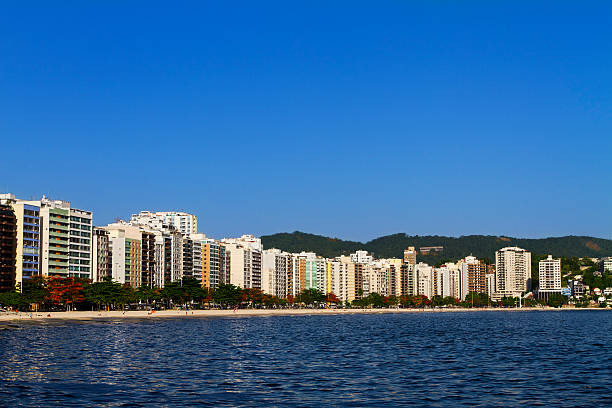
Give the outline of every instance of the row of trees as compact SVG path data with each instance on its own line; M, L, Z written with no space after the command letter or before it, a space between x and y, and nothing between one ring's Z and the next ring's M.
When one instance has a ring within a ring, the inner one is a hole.
M0 306L14 309L25 310L73 310L78 309L121 310L128 306L165 308L180 307L208 307L215 304L224 307L280 307L290 305L309 305L340 302L334 294L325 295L315 289L306 289L297 296L284 299L264 293L259 289L248 288L243 289L231 284L222 284L215 290L209 290L201 286L201 283L194 278L186 277L179 281L166 284L162 290L145 286L135 289L129 285L114 282L109 278L101 282L92 283L87 279L37 276L24 281L23 287L13 291L0 293Z
M37 276L24 281L22 290L0 293L0 306L23 310L73 310L77 309L122 310L127 306L163 308L184 307L200 308L215 305L223 307L273 307L338 305L342 303L334 293L325 294L316 289L306 289L296 296L288 296L286 300L264 293L259 289L247 288L243 289L231 284L221 284L215 291L204 288L195 278L185 277L180 281L169 283L162 289L143 287L135 289L129 285L123 285L108 279L101 282L90 283L87 279ZM409 296L383 296L377 293L372 293L350 303L346 302L343 307L371 308L402 307L409 308L440 307L482 307L487 306L512 307L518 304L518 298L505 298L498 302L492 302L486 294L478 293L469 293L464 301L451 297L434 296L430 299L423 295ZM553 295L548 300L548 305L559 306L567 302L567 297ZM526 299L523 303L527 306L534 306L538 303L532 299Z

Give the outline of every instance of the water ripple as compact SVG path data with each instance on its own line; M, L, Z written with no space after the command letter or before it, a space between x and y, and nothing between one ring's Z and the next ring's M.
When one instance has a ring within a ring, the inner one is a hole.
M610 404L609 386L612 381L612 365L608 362L612 346L612 321L608 313L569 311L553 313L528 312L350 315L326 316L283 316L260 318L173 319L135 322L69 322L40 325L26 325L0 332L0 400L4 406L105 406L109 407L170 406L352 406L482 406L555 405L586 406Z

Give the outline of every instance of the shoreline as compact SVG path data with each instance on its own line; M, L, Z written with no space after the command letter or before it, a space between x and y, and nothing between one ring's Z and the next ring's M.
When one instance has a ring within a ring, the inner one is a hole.
M162 318L193 318L279 316L339 315L362 314L441 313L499 312L547 312L596 310L601 311L612 310L604 308L479 308L453 309L449 308L431 309L401 309L396 309L248 309L226 310L164 310L152 312L146 311L80 311L58 312L8 312L0 313L0 322L8 322L74 320L81 321L88 320L92 321L144 319L151 320Z

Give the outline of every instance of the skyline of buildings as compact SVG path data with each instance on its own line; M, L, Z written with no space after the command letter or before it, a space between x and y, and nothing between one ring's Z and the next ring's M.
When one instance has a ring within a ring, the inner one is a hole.
M39 200L21 200L10 194L0 194L0 286L6 290L35 275L53 275L86 278L96 282L107 278L136 288L142 286L162 288L167 284L189 277L199 280L204 288L215 289L221 284L231 284L244 288L255 288L280 298L295 297L304 289L316 289L324 293L334 293L342 302L351 302L374 293L389 296L413 295L453 297L464 301L470 292L485 293L494 301L506 297L518 297L531 290L531 252L517 247L500 248L495 254L495 265L490 265L471 255L457 261L434 266L417 261L417 255L441 251L444 247L436 246L404 249L403 258L376 259L366 251L358 249L355 253L327 259L312 252L289 253L275 248L264 249L260 238L246 234L236 238L213 239L197 231L197 216L188 213L175 211L143 211L132 215L128 221L119 220L105 226L93 226L93 212L72 207L70 202L43 198ZM539 262L539 289L533 293L546 297L553 293L562 293L560 260L550 257ZM612 268L612 258L603 258L602 269ZM581 289L576 282L565 288L574 294Z

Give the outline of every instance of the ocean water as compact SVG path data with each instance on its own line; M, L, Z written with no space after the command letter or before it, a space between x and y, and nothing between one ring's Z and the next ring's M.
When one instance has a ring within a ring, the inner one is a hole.
M0 406L123 406L384 406L612 406L612 313L603 311L560 311L555 312L478 312L313 316L290 316L168 319L133 321L66 322L23 324L0 332Z

